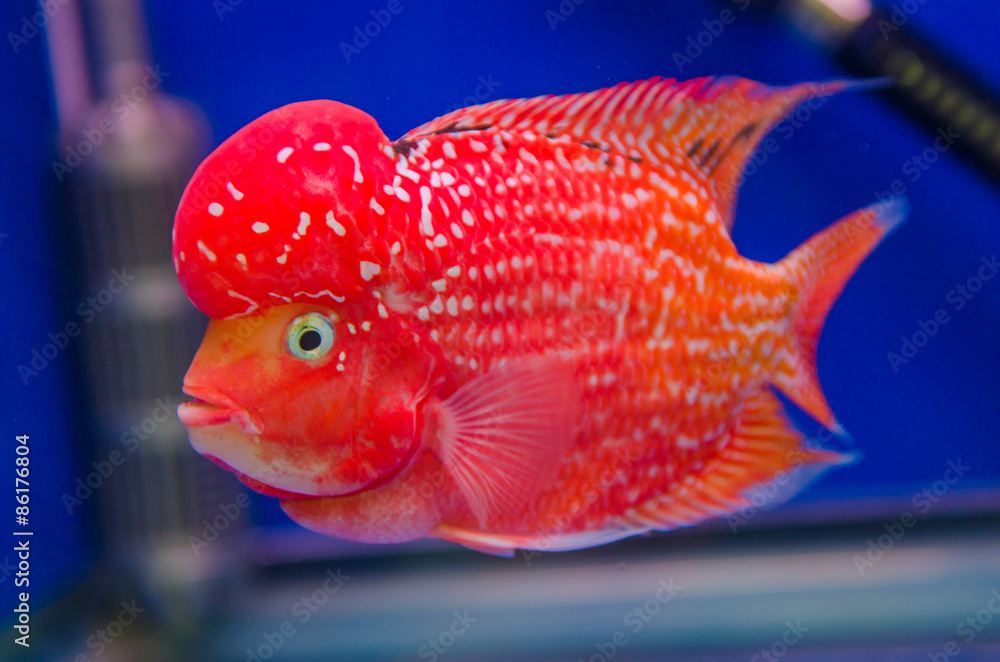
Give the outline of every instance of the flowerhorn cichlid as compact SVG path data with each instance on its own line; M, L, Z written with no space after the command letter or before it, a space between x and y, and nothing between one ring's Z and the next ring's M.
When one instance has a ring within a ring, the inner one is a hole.
M776 88L731 76L683 81L651 79L582 94L499 101L451 112L391 141L365 112L331 100L295 103L267 113L230 137L200 165L182 197L174 226L173 261L186 295L212 322L183 383L192 400L178 409L195 449L259 492L278 497L290 518L315 531L357 541L390 543L431 536L494 553L582 548L649 531L688 525L741 508L748 490L794 467L820 468L843 462L844 455L807 445L787 420L774 388L831 430L839 428L817 382L816 344L828 310L862 260L907 214L900 197L850 214L771 265L740 257L729 235L743 166L764 135L799 103L863 84L841 81Z

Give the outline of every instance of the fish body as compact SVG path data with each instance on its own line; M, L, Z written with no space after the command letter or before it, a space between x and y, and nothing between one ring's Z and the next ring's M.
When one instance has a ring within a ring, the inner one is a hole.
M805 447L771 389L777 388L825 426L839 428L815 378L816 343L828 309L860 262L905 215L905 203L898 199L850 214L773 265L740 257L729 235L743 164L769 129L800 102L852 86L844 81L773 88L740 78L678 81L653 79L584 94L497 102L455 111L390 141L366 113L332 101L299 102L263 115L222 144L197 170L179 206L174 233L174 264L187 295L213 322L185 380L185 391L197 399L179 409L195 447L259 491L279 497L287 514L312 530L355 540L389 543L431 535L495 553L517 548L558 550L586 547L642 532L689 525L742 507L747 490L795 467L823 467L846 459L832 451Z

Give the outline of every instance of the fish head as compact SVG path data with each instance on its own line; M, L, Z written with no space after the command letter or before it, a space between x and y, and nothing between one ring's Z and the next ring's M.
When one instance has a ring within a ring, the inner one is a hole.
M184 381L184 391L196 399L178 410L195 449L234 473L255 490L285 498L339 496L391 478L413 453L420 428L421 390L431 379L436 362L381 302L404 267L394 263L385 190L397 177L395 151L375 120L361 111L331 100L295 103L265 114L224 141L197 169L182 196L174 221L173 262L185 294L212 321Z
M384 209L373 203L396 176L393 146L372 117L359 110L335 101L309 101L290 104L261 116L228 138L199 165L181 197L173 229L173 263L184 291L195 306L214 320L252 314L263 301L314 301L331 305L365 294L380 269L386 269L391 256L384 238L389 221Z
M393 321L380 320L380 324L315 304L297 303L273 306L259 315L229 320L213 320L184 380L184 392L195 399L177 410L195 450L235 474L245 484L262 493L286 499L347 495L386 482L405 468L419 446L423 412L438 363L415 335Z

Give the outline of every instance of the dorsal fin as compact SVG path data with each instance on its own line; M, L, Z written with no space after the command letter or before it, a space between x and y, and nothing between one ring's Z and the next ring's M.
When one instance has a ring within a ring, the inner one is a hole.
M825 96L853 87L871 87L866 81L835 81L776 87L737 77L711 77L680 81L658 77L586 93L500 101L456 110L408 132L400 141L404 143L435 134L470 131L529 131L555 139L568 139L659 165L668 156L682 152L709 177L726 227L730 229L744 163L770 129L797 105L810 98Z

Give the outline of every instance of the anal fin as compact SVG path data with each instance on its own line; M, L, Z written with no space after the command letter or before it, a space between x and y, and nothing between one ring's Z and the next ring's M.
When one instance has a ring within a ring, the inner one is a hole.
M775 491L783 500L790 497L790 486L801 488L825 469L852 461L852 456L825 449L812 449L803 445L803 436L785 416L781 402L769 389L765 388L746 402L735 426L728 434L730 439L719 455L705 463L701 470L686 477L679 486L627 511L622 519L623 523L652 530L664 530L693 525L707 519L735 512L748 503L747 494L756 487L773 480L783 471L788 477L781 481L785 489Z

